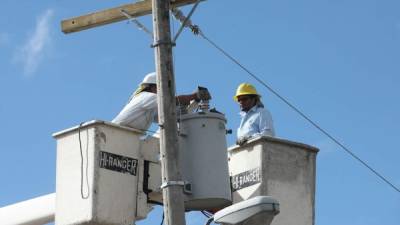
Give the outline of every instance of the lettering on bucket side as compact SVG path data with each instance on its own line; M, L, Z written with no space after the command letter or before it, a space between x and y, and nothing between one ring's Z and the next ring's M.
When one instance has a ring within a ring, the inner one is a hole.
M256 168L238 174L231 177L231 179L232 191L236 191L253 185L261 182L261 172L260 168Z
M128 157L115 154L102 151L100 151L99 164L100 168L102 168L122 173L128 173L136 177L137 171L138 160L133 158Z

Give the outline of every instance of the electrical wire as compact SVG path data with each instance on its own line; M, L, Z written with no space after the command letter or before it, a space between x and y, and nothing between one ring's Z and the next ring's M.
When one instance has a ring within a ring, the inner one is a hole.
M208 218L208 219L205 224L206 225L210 225L213 221L214 219L215 218L212 217Z
M164 213L163 211L162 218L160 225L163 225L164 221Z
M395 190L400 193L400 189L382 175L376 170L370 166L363 160L359 157L343 144L315 122L311 118L306 115L299 109L291 103L284 97L281 95L270 86L253 73L236 59L210 39L199 29L198 35L200 36L229 59L242 69L249 75L252 77L277 97L281 100L293 110L296 112L303 118L311 124L318 130L328 137L331 140L342 148L346 152L352 157L363 165L370 170L370 171Z
M209 212L205 210L201 210L200 212L206 217L209 218L214 217L212 216L214 215Z
M304 113L276 91L269 85L253 73L236 59L227 52L222 48L206 36L200 29L196 24L192 26L196 29L192 29L193 34L201 36L204 39L211 45L219 51L243 70L271 92L273 94L281 100L293 110L299 114L300 116L311 124L318 130L328 137L331 140L339 146L354 159L360 163L368 169L379 178L396 191L400 193L400 188L397 187L391 182L376 170L373 168L366 162L359 157L343 144L315 122L311 118L304 114ZM186 23L187 19L182 14L182 18L185 18L183 25L187 24ZM174 53L172 58L175 58ZM171 11L170 14L171 17Z
M81 128L84 123L85 122L81 122L78 129L78 134L80 151L81 159L81 188L80 186L81 194L81 198L84 199L88 199L90 195L90 189L88 175L88 134L86 134L87 138L86 145L86 182L88 190L88 192L86 196L84 195L83 190L83 173L84 175L83 166L83 153L82 149L81 132Z

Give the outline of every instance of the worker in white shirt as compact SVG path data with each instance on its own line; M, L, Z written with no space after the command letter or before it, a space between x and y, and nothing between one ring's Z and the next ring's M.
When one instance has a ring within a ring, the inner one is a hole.
M275 134L272 117L270 112L266 109L261 101L261 95L258 94L254 86L248 83L243 83L238 86L234 100L238 102L240 106L241 112L240 111L241 120L240 124L237 130L237 139L236 144L241 145L245 143L249 140L261 136L275 136Z
M145 131L149 128L152 122L157 122L158 118L157 95L156 77L156 73L153 72L146 75L135 92L133 93L128 102L118 115L111 122L124 126L126 126ZM187 95L181 95L176 97L178 104L189 105L190 101L194 100L198 101L212 99L209 93L206 89Z

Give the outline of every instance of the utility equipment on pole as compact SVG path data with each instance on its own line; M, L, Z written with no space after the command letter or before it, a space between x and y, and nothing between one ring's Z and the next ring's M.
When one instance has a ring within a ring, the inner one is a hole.
M167 225L181 225L185 224L183 195L183 185L182 176L179 171L180 167L180 161L175 108L175 84L173 70L172 47L170 28L169 11L172 3L176 6L198 2L193 0L178 0L170 2L169 0L148 0L110 9L63 21L62 26L63 32L68 33L120 21L126 19L122 11L129 14L133 17L140 16L146 14L153 12L154 42L157 78L159 120L161 131L160 147L162 160L164 211ZM148 7L152 1L152 8Z
M187 19L181 20L184 26L188 26L187 22L200 0L146 0L121 6L62 21L62 29L64 33L75 32L152 13L153 17L153 44L157 77L157 92L160 138L150 137L143 139L144 132L139 130L102 121L90 121L54 134L57 141L57 168L56 195L53 194L0 209L0 221L6 219L6 225L13 225L22 221L34 225L55 219L57 225L86 224L128 225L138 220L146 218L154 203L164 204L165 221L167 225L185 225L185 210L206 210L219 211L206 223L235 224L270 225L275 216L282 212L273 224L314 224L315 184L315 162L318 149L311 146L271 137L258 137L241 146L234 146L229 149L229 167L226 151L226 117L218 111L209 109L208 99L202 98L195 113L191 106L181 106L179 121L177 115L172 49L175 43L171 40L170 25L170 11L172 7L196 3ZM34 214L27 214L21 221L7 216L8 212L29 210L34 207L38 209ZM203 169L205 163L211 164Z

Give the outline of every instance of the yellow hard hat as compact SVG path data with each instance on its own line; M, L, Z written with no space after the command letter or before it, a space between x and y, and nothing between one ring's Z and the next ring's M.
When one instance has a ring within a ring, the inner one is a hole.
M245 95L255 95L260 96L257 92L255 87L252 85L248 83L243 83L239 85L236 91L236 95L233 97L235 101L238 101L238 96Z

